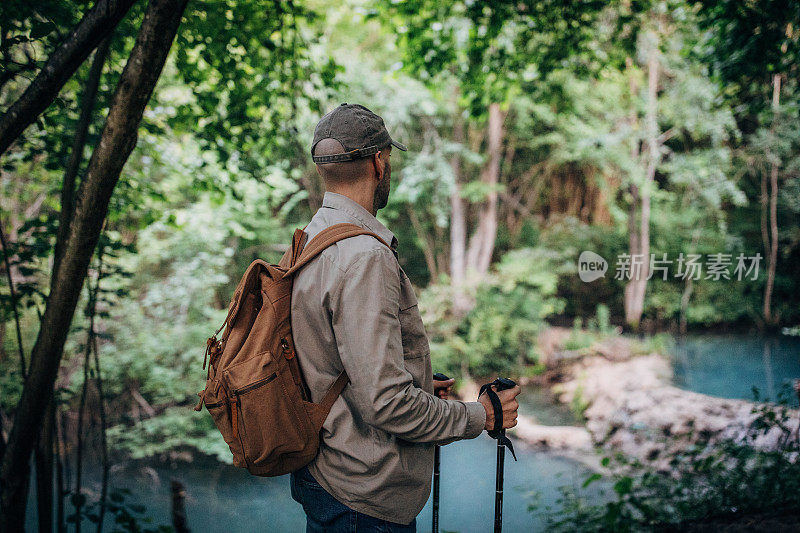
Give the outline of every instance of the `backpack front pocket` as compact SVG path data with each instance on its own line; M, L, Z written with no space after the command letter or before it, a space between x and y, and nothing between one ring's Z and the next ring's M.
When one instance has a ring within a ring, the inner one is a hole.
M211 416L214 423L219 430L232 453L235 465L244 467L244 459L242 456L241 445L235 434L232 421L232 406L226 393L225 389L219 381L215 379L208 379L206 388L203 392L202 401Z
M239 442L235 437L235 433L232 426L231 405L228 401L217 401L219 402L207 403L206 407L218 429L219 429L230 449L236 466L244 467L243 459L241 456L241 446Z
M271 354L266 352L234 366L243 368L230 368L226 375L231 396L232 422L240 443L248 467L265 465L281 454L303 451L305 445L304 432L293 401L286 388L285 378L292 379L286 367L283 372L278 372L279 363L272 360Z

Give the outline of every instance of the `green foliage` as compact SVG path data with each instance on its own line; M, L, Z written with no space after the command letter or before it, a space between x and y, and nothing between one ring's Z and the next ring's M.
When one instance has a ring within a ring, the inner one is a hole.
M610 311L607 305L601 303L597 305L595 316L589 319L587 323L588 329L597 331L602 334L609 334L613 331L615 331L610 324Z
M595 1L566 2L558 0L544 2L480 1L437 2L426 0L407 0L398 2L386 2L382 13L388 24L399 28L399 42L406 68L423 79L436 83L447 77L456 77L472 116L482 116L490 103L508 103L518 96L525 83L540 78L561 62L584 53L593 36L591 28L604 3Z
M434 366L457 375L468 373L483 376L500 373L519 373L524 366L537 363L540 357L536 350L536 337L545 324L545 318L561 312L565 302L555 296L557 283L556 264L562 258L558 253L541 248L523 248L508 253L499 262L488 283L481 286L474 295L476 304L472 311L460 320L451 318L450 306L452 301L441 287L433 286L422 292L421 301L427 330L432 341L431 351Z
M176 452L190 450L212 456L221 462L231 464L233 455L206 411L196 412L192 411L190 406L183 406L168 408L157 417L143 419L130 426L118 425L108 430L109 443L117 452L133 459L142 459L154 457L167 458Z
M193 132L207 150L216 150L222 161L232 160L255 176L277 154L286 155L296 148L296 130L289 126L297 117L299 109L309 108L319 114L322 110L320 100L334 86L337 67L333 60L313 57L309 43L318 37L317 14L303 3L283 0L272 2L253 0L201 1L190 4L176 39L175 66L179 75L194 97L175 106L171 123L183 131Z
M112 518L113 533L167 533L174 532L174 528L170 525L151 526L153 519L145 514L147 509L143 506L128 501L131 495L131 490L126 488L112 488L109 492L108 499L105 503L106 519ZM96 525L100 519L100 502L97 501L86 507L86 496L82 494L73 494L69 502L74 506L81 505L81 513L75 512L66 517L67 523L76 524L79 520L83 523L87 520Z
M663 355L667 355L674 352L675 341L673 336L667 333L659 333L654 335L644 337L644 338L632 343L632 352L636 355L645 355L653 353L657 353Z
M583 329L583 323L581 318L577 317L574 321L569 335L562 345L565 350L581 350L590 347L597 340L596 337L592 331Z
M582 420L584 417L584 413L589 406L589 402L583 395L583 387L579 384L573 393L569 408L577 420Z
M741 109L747 113L757 112L768 107L770 94L770 73L787 73L794 68L800 55L800 43L797 22L800 18L800 6L791 0L768 0L750 4L717 0L703 0L694 2L699 6L700 19L703 28L709 30L710 46L704 50L706 58L713 67L716 76L729 87L727 94L748 106Z

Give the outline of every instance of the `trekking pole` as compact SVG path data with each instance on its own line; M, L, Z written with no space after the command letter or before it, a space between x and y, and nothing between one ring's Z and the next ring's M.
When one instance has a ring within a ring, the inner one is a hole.
M494 429L488 432L489 436L497 440L497 459L495 505L495 518L494 533L501 533L502 529L502 514L505 448L507 445L515 461L517 460L515 454L512 443L507 437L503 428L502 409L502 405L495 391L500 391L512 388L517 385L514 381L507 378L499 378L491 383L483 385L480 390L479 396L486 392L492 404L494 412ZM496 389L491 389L493 385Z
M432 533L438 533L439 511L439 491L440 469L440 458L441 446L437 445L435 447L434 463L433 484L432 524ZM433 375L433 379L437 381L446 381L450 379L449 377L441 373L437 373Z

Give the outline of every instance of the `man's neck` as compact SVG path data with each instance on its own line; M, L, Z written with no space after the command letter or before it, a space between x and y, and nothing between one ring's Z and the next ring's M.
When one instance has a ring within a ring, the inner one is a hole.
M358 188L348 187L341 187L327 188L325 192L330 192L346 196L363 207L375 217L377 212L373 210L373 203L374 193L364 189L362 184L362 186Z

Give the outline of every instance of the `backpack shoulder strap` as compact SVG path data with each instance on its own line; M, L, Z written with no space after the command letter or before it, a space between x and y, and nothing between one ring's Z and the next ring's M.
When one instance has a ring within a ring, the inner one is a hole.
M346 372L342 371L328 390L320 402L308 410L311 419L316 432L320 431L335 401L342 392L344 388L349 382L349 378Z
M369 235L375 238L388 248L392 249L383 239L376 234L357 225L350 223L340 223L327 227L309 241L308 245L302 251L300 255L292 266L285 272L284 277L292 275L329 246L341 240L358 235Z

